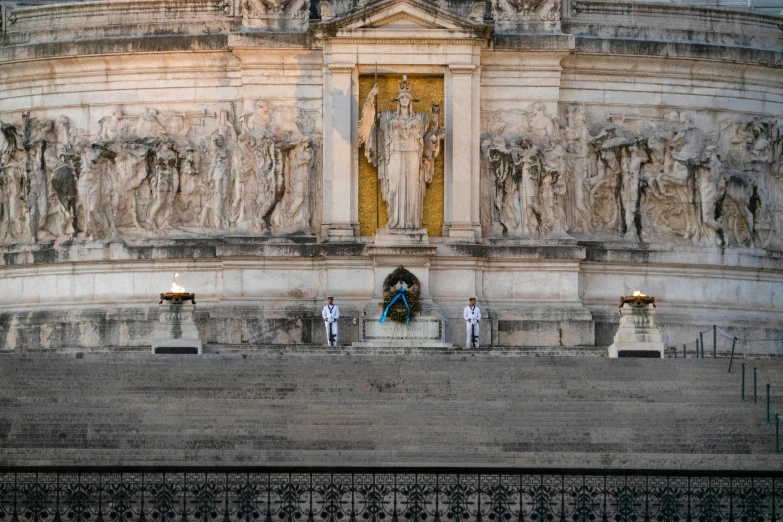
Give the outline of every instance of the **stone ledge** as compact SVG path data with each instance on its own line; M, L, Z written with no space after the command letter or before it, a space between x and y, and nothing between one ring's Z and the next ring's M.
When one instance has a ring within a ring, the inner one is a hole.
M576 41L574 35L568 34L496 34L493 39L494 43L494 48L500 50L534 50L571 51L575 49L576 45Z
M783 253L769 250L742 248L717 248L680 245L665 246L652 244L590 241L580 241L586 252L585 261L600 263L623 263L666 264L688 266L708 266L772 270L783 270Z
M783 66L783 52L738 46L721 45L693 42L682 42L619 38L612 38L577 35L575 53L614 55L632 55L692 59L697 59L740 62L776 66Z
M298 257L302 258L360 256L365 255L367 245L360 243L316 243L315 237L272 237L175 239L140 241L73 242L0 246L0 265L14 266L109 261L131 261L165 259L213 259L229 257L277 257L281 258Z
M486 244L453 243L426 245L375 246L371 243L349 242L317 243L315 236L283 237L236 237L137 241L77 242L8 245L0 246L0 266L14 267L106 262L200 259L261 258L271 259L300 258L361 258L369 255L380 258L393 257L407 257L445 262L467 257L472 260L547 261L581 261L589 263L631 263L688 266L705 266L759 270L783 270L783 252L763 249L705 247L685 245L646 244L632 241L488 239Z
M570 9L573 13L572 19L584 13L605 14L614 14L627 16L636 15L650 15L658 17L659 21L664 20L663 15L670 15L672 22L682 23L682 19L693 18L704 21L725 20L742 23L744 22L772 28L779 27L783 24L778 16L774 16L743 9L722 8L718 6L673 4L666 2L631 2L611 0L578 0L571 2Z
M612 360L596 357L570 358L542 357L524 358L467 353L442 356L440 352L383 357L341 354L281 355L270 350L267 354L242 353L185 357L144 353L104 354L0 354L0 390L10 393L3 410L5 438L1 454L4 466L71 465L87 462L105 465L189 464L194 465L356 465L509 466L575 468L730 469L780 470L783 456L770 455L775 442L760 410L738 400L739 374L726 375L726 360ZM772 379L781 375L781 360L758 361L762 373Z
M228 34L207 34L205 35L163 35L131 37L103 38L98 39L0 46L0 63L39 59L74 56L138 53L172 52L183 51L209 51L228 50Z

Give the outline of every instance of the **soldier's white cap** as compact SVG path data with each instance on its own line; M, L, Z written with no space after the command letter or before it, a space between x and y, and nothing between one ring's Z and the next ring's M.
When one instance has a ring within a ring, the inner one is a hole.
M327 299L333 299L334 297L330 295L328 297L327 295Z

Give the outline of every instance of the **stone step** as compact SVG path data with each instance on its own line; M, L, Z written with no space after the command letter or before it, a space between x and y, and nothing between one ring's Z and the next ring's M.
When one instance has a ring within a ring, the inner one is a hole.
M260 353L192 357L156 356L146 353L98 354L0 354L0 461L19 464L107 464L216 463L326 465L370 464L423 465L532 465L665 466L725 467L727 462L759 469L783 463L773 452L772 428L763 422L764 406L739 399L740 373L726 374L726 360L609 360L605 358L512 357L488 352L474 355L426 355L268 354ZM783 360L752 361L767 379L783 383ZM746 367L746 392L752 396L752 372Z

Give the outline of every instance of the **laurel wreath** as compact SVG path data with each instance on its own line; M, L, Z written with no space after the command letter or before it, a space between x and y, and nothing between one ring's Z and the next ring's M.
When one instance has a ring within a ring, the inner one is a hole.
M399 282L404 283L407 287L405 294L406 299L410 308L410 316L412 320L421 311L420 292L420 282L413 273L400 266L388 275L384 281L383 286L383 293L384 301L380 303L382 310L385 310L397 294L397 290L394 286ZM408 312L402 300L398 299L390 309L387 314L387 318L396 322L405 324Z

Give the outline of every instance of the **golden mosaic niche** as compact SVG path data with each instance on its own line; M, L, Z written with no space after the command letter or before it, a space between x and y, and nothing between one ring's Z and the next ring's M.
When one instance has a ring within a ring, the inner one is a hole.
M358 213L361 236L375 236L377 228L385 227L387 220L387 207L382 198L376 167L369 163L364 155L363 145L359 152L359 173L358 188L359 192ZM443 143L441 143L441 153L436 159L433 180L426 188L423 206L422 226L426 228L430 237L441 237L444 218L444 164ZM442 76L408 76L412 96L420 100L414 106L414 110L429 115L432 103L441 104L441 120L438 124L443 125L444 105L444 80ZM402 74L378 76L379 90L377 100L379 111L396 109L396 103L391 101L396 98ZM360 106L364 103L375 82L374 76L367 75L359 77L359 94Z

